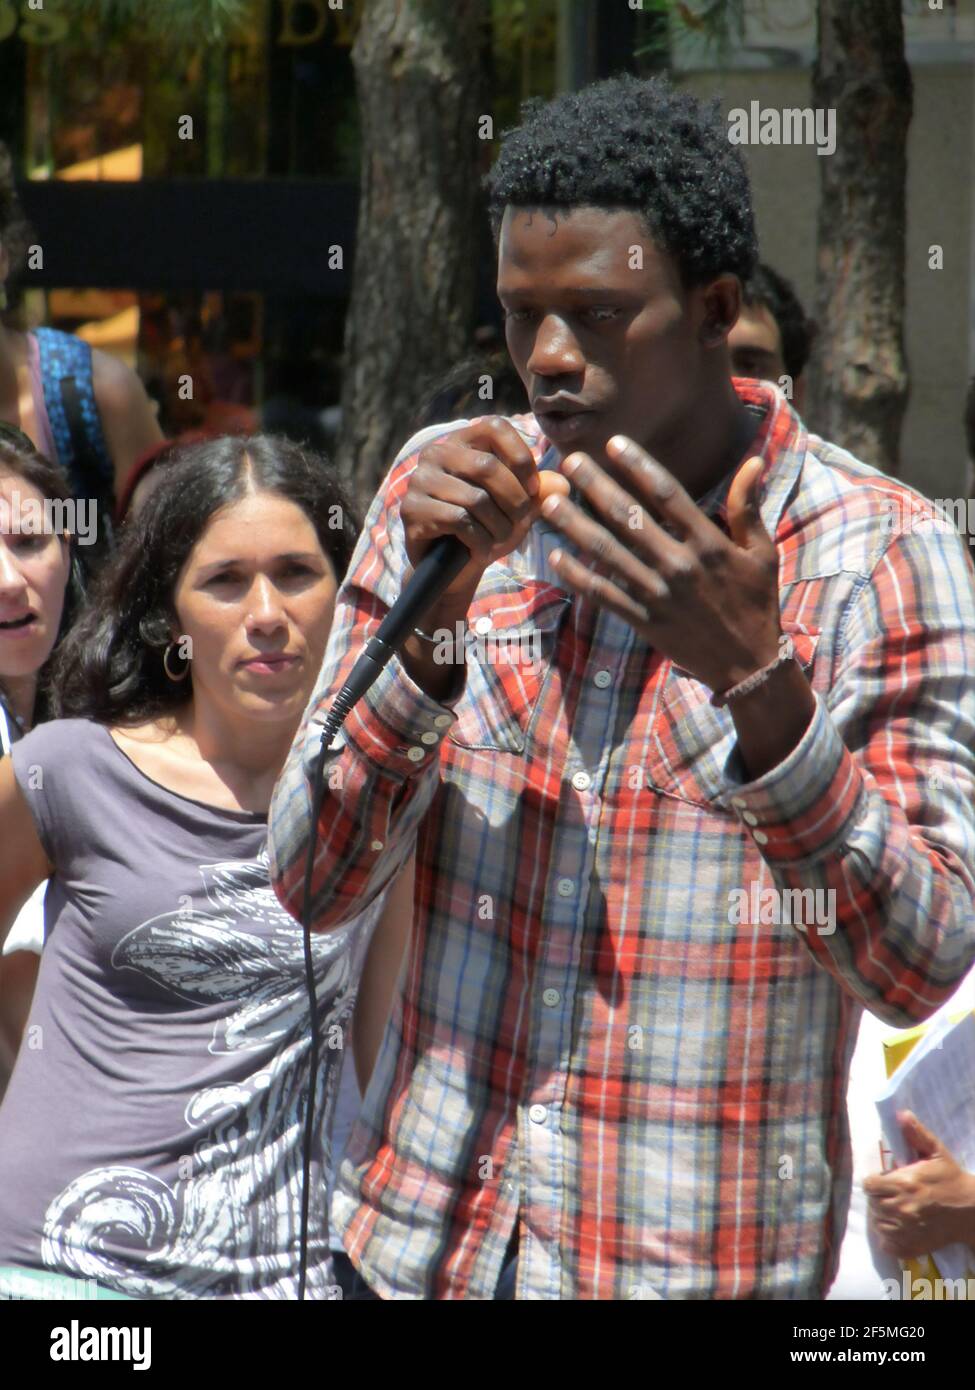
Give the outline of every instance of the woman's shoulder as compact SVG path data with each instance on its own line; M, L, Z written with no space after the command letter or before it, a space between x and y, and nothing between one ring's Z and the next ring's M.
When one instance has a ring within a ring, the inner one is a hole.
M31 777L31 786L51 785L62 789L67 784L75 786L104 776L103 759L109 744L106 727L92 720L80 718L66 718L46 721L33 728L11 746L10 754L17 778ZM37 776L37 768L41 771L43 782Z
M55 719L38 725L12 746L10 755L14 776L33 816L46 855L51 864L60 867L85 839L79 831L103 810L106 796L111 800L117 791L106 771L104 752L109 743L104 727L88 719Z
M82 718L60 718L46 721L34 727L19 740L14 749L23 757L27 751L62 751L75 754L94 745L103 745L107 735L107 728L93 720Z
M101 781L111 778L117 781L137 783L143 791L143 783L151 784L151 776L139 766L138 751L158 745L164 733L154 721L122 726L111 725L88 718L65 718L46 721L23 737L18 745L20 761L56 760L59 765L71 767L75 780L96 778Z

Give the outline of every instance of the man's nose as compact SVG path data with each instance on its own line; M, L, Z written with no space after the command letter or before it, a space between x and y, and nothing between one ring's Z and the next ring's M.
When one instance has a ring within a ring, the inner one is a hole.
M585 359L574 335L565 320L553 314L545 317L539 326L527 365L529 371L539 376L547 377L580 374L585 366Z

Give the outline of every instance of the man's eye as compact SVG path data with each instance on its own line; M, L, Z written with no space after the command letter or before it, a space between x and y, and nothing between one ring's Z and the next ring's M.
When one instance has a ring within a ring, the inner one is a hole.
M212 576L206 583L207 587L221 584L234 583L239 582L239 576L233 572L229 571L224 571Z
M24 532L9 535L8 542L12 549L19 551L34 552L41 550L47 543L48 537L41 533Z
M525 322L530 316L533 311L525 309L516 309L512 310L504 310L505 321L518 322Z
M595 306L585 311L590 318L596 321L608 321L618 316L619 310L612 306Z

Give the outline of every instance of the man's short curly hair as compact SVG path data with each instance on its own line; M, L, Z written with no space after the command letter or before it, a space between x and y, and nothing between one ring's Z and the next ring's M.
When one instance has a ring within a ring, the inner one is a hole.
M522 125L502 134L500 154L486 178L491 225L496 242L506 206L569 208L585 206L632 210L642 216L654 244L676 260L684 285L690 287L730 271L745 281L757 262L758 250L747 170L738 149L730 143L718 102L705 104L659 77L643 80L626 73L562 95L547 103L535 97L522 104Z
M796 381L808 364L816 329L814 322L807 316L791 282L764 262L756 266L754 273L743 283L742 294L743 303L749 306L763 306L769 311L779 330L782 342L782 354L786 372Z

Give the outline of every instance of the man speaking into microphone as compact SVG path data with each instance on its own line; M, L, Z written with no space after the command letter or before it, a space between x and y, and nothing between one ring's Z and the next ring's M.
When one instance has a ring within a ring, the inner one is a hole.
M758 254L746 171L719 115L663 81L618 77L532 108L505 141L488 181L508 348L532 402L532 414L445 425L437 439L406 443L375 499L339 598L321 679L271 806L271 848L276 892L298 914L308 836L317 836L312 926L328 933L361 913L416 850L414 929L377 1063L337 1183L334 1218L365 1286L380 1298L686 1299L823 1297L833 1276L850 1191L845 1075L862 1006L898 1027L922 1021L949 996L975 956L975 599L962 545L914 492L808 432L775 386L730 378L727 337ZM322 817L311 825L311 781L321 720L370 637L432 542L457 535L471 559L351 713L326 756ZM568 479L570 497L539 486L538 470Z

